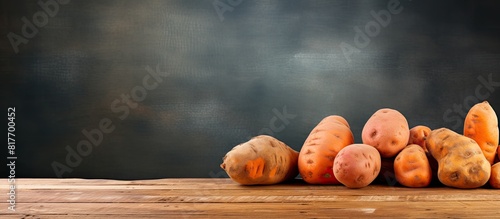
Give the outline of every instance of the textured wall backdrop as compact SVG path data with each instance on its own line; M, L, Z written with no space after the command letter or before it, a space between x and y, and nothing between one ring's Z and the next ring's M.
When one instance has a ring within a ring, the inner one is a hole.
M357 142L361 141L360 134L365 122L373 112L384 107L396 108L406 116L411 126L425 124L433 128L448 127L460 132L465 111L476 102L488 100L500 113L500 3L496 1L413 1L409 0L357 1L319 0L315 1L175 0L131 0L75 1L62 0L16 1L0 2L0 50L1 110L16 107L16 177L72 177L129 179L175 177L225 177L219 166L222 156L235 145L261 133L271 134L298 150L313 127L325 116L335 114L344 116L350 123Z

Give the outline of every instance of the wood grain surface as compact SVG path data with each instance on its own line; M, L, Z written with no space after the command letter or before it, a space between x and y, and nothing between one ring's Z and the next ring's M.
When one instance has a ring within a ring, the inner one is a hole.
M461 218L484 217L494 218L500 216L500 190L486 188L466 190L441 187L414 189L381 185L373 185L360 189L349 189L343 186L325 185L309 185L299 180L285 184L266 186L241 186L228 179L205 179L199 178L140 180L131 181L87 179L22 179L16 179L16 212L7 210L9 205L6 201L0 204L1 209L0 218L192 218L219 218L223 217L236 218L347 218L372 217L395 218L407 217L414 218ZM2 179L0 193L7 197L8 180Z

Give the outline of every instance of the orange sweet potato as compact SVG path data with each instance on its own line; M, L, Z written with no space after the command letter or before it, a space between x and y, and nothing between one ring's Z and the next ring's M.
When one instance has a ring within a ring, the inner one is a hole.
M432 176L432 171L424 149L420 146L416 144L411 144L404 148L397 156L394 162L394 169L396 180L402 185L415 188L420 187L424 187L428 186L431 182Z
M408 145L415 144L420 145L424 150L426 152L428 151L425 144L425 141L428 135L430 134L431 130L429 127L421 125L419 125L410 129L410 136L409 138Z
M313 129L305 141L300 151L298 162L298 166L300 174L305 182L312 184L339 184L339 181L334 176L332 168L335 157L340 150L346 146L354 143L354 138L347 121L342 116L333 115L325 118Z
M496 161L500 161L500 146L499 144L497 151L497 156Z
M489 184L494 188L496 189L500 189L500 162L499 162L495 164L491 167L491 175L489 180Z
M481 148L482 151L487 160L492 164L493 164L498 147L499 142L499 138L498 119L496 113L487 101L484 101L473 106L469 111L465 119L464 126L464 135L475 140Z

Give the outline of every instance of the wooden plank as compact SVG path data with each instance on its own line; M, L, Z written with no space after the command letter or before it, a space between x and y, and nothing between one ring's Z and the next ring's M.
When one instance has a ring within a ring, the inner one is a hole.
M74 219L72 218L81 219L83 218L88 219L96 219L119 218L141 219L162 218L171 218L175 219L190 218L212 218L208 215L194 215L178 214L172 213L167 217L163 214L149 214L145 215L141 214L111 214L113 215L107 214L66 214L58 215L50 214L36 215L26 214L0 215L2 219L62 219L69 219L67 218ZM246 218L243 216L223 216L219 218Z
M17 213L27 215L108 215L112 216L127 215L192 215L216 217L223 216L245 216L250 218L265 217L313 216L318 217L391 217L439 217L497 217L500 213L500 201L493 201L481 202L477 201L469 202L402 202L345 202L315 202L293 203L267 203L263 205L259 203L233 203L229 204L223 203L144 203L140 204L132 203L107 204L97 203L30 203L17 206Z
M163 181L165 180L145 183L139 183L132 181L115 184L113 180L100 182L92 180L95 183L70 183L51 181L48 183L43 181L39 183L35 181L20 183L16 183L16 187L20 189L50 189L54 188L63 189L75 189L82 188L98 190L127 189L148 189L152 190L173 189L177 190L190 189L194 189L203 190L208 189L231 190L275 190L280 189L287 190L300 188L309 190L313 189L318 190L328 190L345 189L345 187L341 185L313 185L307 184L301 181L297 181L294 183L290 183L274 185L256 186L244 186L234 183L228 179L221 179L214 182L210 179L206 179L198 182L190 180L182 181L183 180L169 181ZM377 189L383 188L383 190L394 190L401 191L405 189L413 192L416 191L425 191L430 190L434 191L455 192L460 190L465 191L465 190L446 187L410 188L397 186L375 185L371 185L363 189L376 192ZM494 192L500 190L491 189L486 187L477 189L478 190L483 189ZM8 188L7 184L4 183L0 185L1 188ZM87 180L79 180L84 182Z
M56 185L60 186L91 185L93 186L98 185L103 186L112 185L127 185L132 186L141 185L159 185L174 186L180 188L193 185L205 187L208 186L229 186L229 189L242 187L240 185L227 178L194 178L172 179L162 179L140 180L115 180L93 179L67 179L63 178L59 179L23 179L16 179L16 184L20 186L25 186L26 188L30 188L30 186L47 186ZM333 185L314 185L306 184L302 179L296 179L290 182L279 184L282 185L289 185L294 186L298 184L301 184L310 186L327 188ZM0 186L7 185L7 179L0 183ZM246 187L255 187L264 188L269 186L243 186ZM385 184L374 183L374 185L381 185L386 187L390 187Z
M278 217L312 217L316 218L347 217L435 217L497 217L500 213L500 190L489 189L485 188L464 190L445 187L437 187L416 189L378 185L373 185L360 189L349 189L340 185L309 185L300 180L285 184L265 186L241 186L228 179L169 179L125 181L121 180L75 179L17 179L16 184L16 213L4 211L8 206L7 202L0 203L0 218L111 218L115 217L136 218L149 218L153 217L168 218L198 217L203 218L217 218L222 217L237 218ZM0 193L6 194L8 186L6 179L0 181Z
M116 184L114 180L89 180L94 183L88 183L88 181L80 179L74 183L67 183L65 179L60 182L53 180L45 181L47 180L32 180L28 181L21 180L16 183L17 189L66 189L70 190L77 189L102 190L114 190L112 189L125 190L132 189L163 190L167 189L174 190L227 190L254 191L287 190L295 190L304 191L321 190L325 192L330 191L356 193L357 189L348 189L341 185L311 185L298 181L294 183L263 186L242 186L232 182L228 179L180 180L158 180L143 182L139 184L135 181L127 181ZM441 192L454 194L467 191L466 193L482 191L486 194L493 192L494 193L500 190L488 189L481 188L479 189L465 190L446 187L412 188L399 187L395 186L391 187L382 185L372 185L358 190L364 192L376 193L384 194L388 191L406 192L413 193L416 191L420 192L429 193ZM2 182L1 188L7 188L8 186Z
M64 190L58 189L46 189L40 190L37 189L33 190L21 190L18 194L17 203L62 202L100 203L115 202L125 203L128 202L142 203L155 202L159 203L174 202L211 202L215 203L236 202L258 202L262 203L275 202L293 202L316 201L380 201L391 202L414 201L477 201L500 200L500 191L492 192L489 190L453 190L445 192L431 191L415 192L415 190L386 191L379 189L375 191L369 190L352 190L346 189L340 190L307 190L297 189L292 191L288 190L215 190L197 191L199 190L150 190L146 189L126 190L107 190L107 191L87 189Z

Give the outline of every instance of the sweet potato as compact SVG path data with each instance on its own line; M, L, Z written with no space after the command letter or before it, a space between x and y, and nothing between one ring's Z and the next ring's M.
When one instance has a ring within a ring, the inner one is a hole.
M410 129L410 136L409 138L408 145L415 144L416 144L422 147L426 153L428 151L425 144L425 141L431 130L429 127L421 125L419 125Z
M369 118L362 130L362 142L375 147L383 158L388 158L396 156L408 143L409 139L409 127L406 119L399 111L392 109L385 108L377 111Z
M364 144L351 144L351 145L344 147L336 156L333 167L333 172L338 181L349 188L361 188L369 185L379 175L381 164L381 158L379 152L372 146Z
M489 184L494 188L496 189L500 189L500 162L499 162L495 164L491 167L491 175L489 180Z
M469 111L465 119L464 126L464 135L475 140L478 144L487 160L492 164L493 164L498 147L499 142L499 138L498 119L496 113L487 101L483 101L483 102L475 104Z
M231 179L236 182L243 185L256 185L275 184L295 178L298 173L297 163L298 159L298 152L294 150L282 142L273 137L265 135L259 135L246 142L236 146L226 154L220 167L225 170Z
M429 186L432 178L432 171L424 149L420 145L412 144L405 147L396 157L394 164L394 171L396 179L403 186L416 188Z
M346 146L354 143L354 138L347 121L342 116L333 115L325 118L313 129L304 143L300 151L298 162L298 166L300 174L305 182L312 184L340 184L333 174L332 168L335 157L340 150Z
M497 151L497 156L495 160L495 164L497 162L500 162L500 146L499 144Z
M426 143L428 149L431 154L438 162L438 178L440 182L447 186L458 188L475 188L480 187L487 183L490 176L491 166L488 161L484 156L479 146L474 140L446 128L441 128L439 129L433 130L427 138Z

